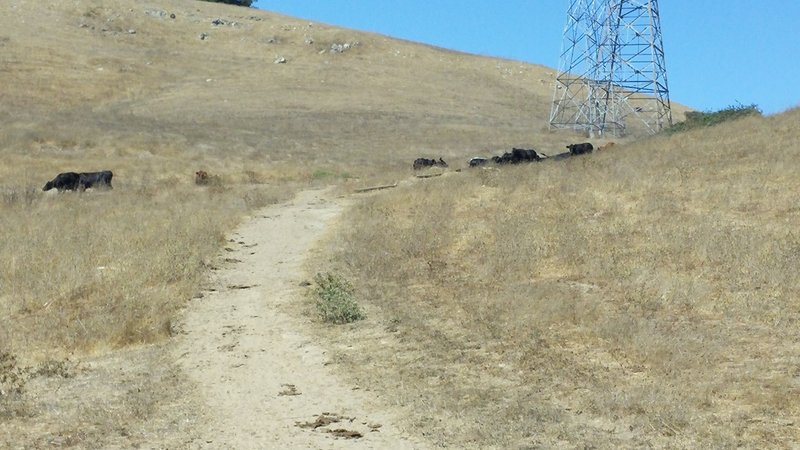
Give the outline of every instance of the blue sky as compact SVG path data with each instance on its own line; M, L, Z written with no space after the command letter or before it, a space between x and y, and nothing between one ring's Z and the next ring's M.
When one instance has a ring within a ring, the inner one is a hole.
M730 0L724 1L672 0L659 2L663 39L671 100L699 110L714 110L737 104L757 104L765 113L772 114L800 105L800 0ZM481 55L493 56L557 67L569 0L398 0L256 0L253 7L328 24L372 32Z

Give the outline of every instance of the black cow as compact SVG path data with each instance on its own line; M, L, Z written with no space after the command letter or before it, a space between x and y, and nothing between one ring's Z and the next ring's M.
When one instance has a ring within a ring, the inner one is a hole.
M572 155L579 155L587 153L591 153L593 150L593 144L586 142L588 143L572 144L566 146Z
M43 191L48 191L55 188L60 192L67 190L77 190L80 184L80 174L73 172L68 172L64 173L61 173L52 180L47 182L43 188Z
M416 170L422 169L422 168L435 166L448 167L448 165L441 157L438 161L434 159L421 158L417 158L413 163L413 169Z
M541 156L534 150L513 148L511 152L507 152L500 156L495 156L491 159L498 164L518 164L524 162L534 162L542 160Z
M113 175L112 171L108 170L104 170L106 171L83 173L79 173L79 185L82 190L93 188L113 189L111 182Z
M469 160L469 167L474 167L481 166L487 163L488 159L483 157L474 157Z
M495 156L492 158L495 163L500 164L516 164L521 161L515 159L512 152L506 152L500 156Z
M517 163L522 162L531 162L540 161L542 158L538 155L536 151L532 149L526 149L512 148L512 156L513 160Z

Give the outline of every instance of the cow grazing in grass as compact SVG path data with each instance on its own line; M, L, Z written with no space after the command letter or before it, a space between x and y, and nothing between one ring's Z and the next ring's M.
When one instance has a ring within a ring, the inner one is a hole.
M542 158L535 150L529 149L525 149L513 148L511 152L507 152L500 156L495 156L491 159L498 164L519 164L525 162L536 162L542 160Z
M581 143L579 144L571 144L566 146L566 147L572 155L579 155L593 152L593 145L590 143Z
M195 173L195 184L200 185L205 185L209 183L209 175L206 171L200 170Z
M442 167L448 167L448 164L440 157L438 161L434 159L421 158L417 158L413 163L413 169L418 170L427 167L439 166Z
M540 161L542 158L538 155L536 151L532 149L525 149L513 148L511 154L512 152L512 158L515 163L526 162L533 162Z
M80 182L80 174L73 172L59 173L53 180L47 182L43 188L43 191L48 191L54 188L61 192L68 190L75 190L79 188Z
M500 156L495 156L491 159L497 164L517 164L522 161L515 158L512 152L506 152Z
M111 183L113 175L112 171L108 170L97 172L79 173L79 188L83 190L91 188L106 189L113 189Z

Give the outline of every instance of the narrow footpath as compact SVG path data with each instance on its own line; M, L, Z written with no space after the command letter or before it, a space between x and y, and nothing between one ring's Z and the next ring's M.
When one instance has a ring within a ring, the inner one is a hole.
M324 350L306 330L310 320L289 312L302 309L304 288L300 285L310 277L302 271L304 258L343 210L343 200L332 196L329 190L303 191L288 203L271 206L257 212L231 235L222 257L225 263L215 274L213 285L202 297L191 301L181 321L182 336L177 339L174 358L196 387L203 407L197 418L203 429L188 444L191 448L280 449L403 449L428 448L423 440L408 435L396 425L398 413L381 404L368 392L349 385L334 373Z

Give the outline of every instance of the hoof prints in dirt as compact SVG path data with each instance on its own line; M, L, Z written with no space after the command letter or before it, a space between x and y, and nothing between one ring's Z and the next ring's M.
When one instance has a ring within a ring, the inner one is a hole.
M331 413L323 412L312 422L296 422L296 426L303 428L310 428L314 430L318 428L327 426L333 423L338 423L343 420L347 420L352 423L355 419L354 417L346 417Z
M298 391L295 385L291 384L283 384L281 385L284 389L278 393L278 396L294 396L301 395L301 392Z
M222 338L232 338L233 342L226 344L218 346L216 350L223 352L230 352L234 350L239 344L237 337L240 334L244 332L246 328L243 326L226 325L222 327L227 330L222 332Z
M328 427L329 425L339 423L345 420L351 423L355 420L355 417L348 417L324 412L312 422L297 422L295 423L297 427L315 430L322 428ZM334 429L323 429L322 431L330 434L337 438L354 439L362 438L363 434L357 431L344 429L345 428L336 428ZM377 431L381 425L370 425L371 431Z
M258 243L247 244L244 240L229 239L228 242L234 244L238 244L242 246L244 248L250 248L254 247L258 245ZM230 247L226 247L225 250L228 251L234 251L236 250Z
M223 345L217 347L217 350L221 352L230 352L234 350L238 345L238 342L234 342L234 343Z
M356 431L341 429L335 429L333 430L327 430L327 432L337 437L341 437L347 439L356 439L364 436L360 433Z
M243 290L248 289L260 286L257 284L250 285L238 284L231 284L233 285L228 285L227 288L231 290Z

